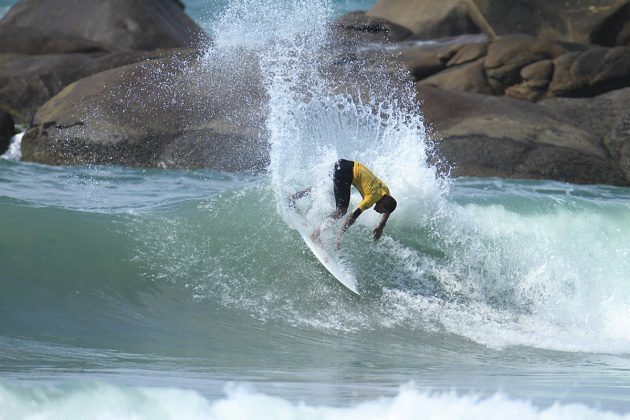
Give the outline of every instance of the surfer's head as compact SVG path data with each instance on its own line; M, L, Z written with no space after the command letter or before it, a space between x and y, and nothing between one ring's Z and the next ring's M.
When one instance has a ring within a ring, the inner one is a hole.
M376 212L381 213L393 213L397 207L397 203L395 199L389 195L385 195L376 203L374 208Z

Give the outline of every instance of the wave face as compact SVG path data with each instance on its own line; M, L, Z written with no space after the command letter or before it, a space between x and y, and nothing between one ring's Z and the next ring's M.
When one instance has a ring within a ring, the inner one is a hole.
M209 172L166 172L108 168L50 168L1 160L3 191L0 201L0 217L3 234L0 256L3 280L0 284L0 330L3 336L37 339L63 344L143 352L134 339L138 334L162 344L166 352L179 352L172 336L194 337L184 351L206 349L219 329L236 322L255 330L260 322L272 329L299 328L308 335L358 333L422 337L425 333L453 334L493 348L520 346L569 351L625 354L630 351L628 323L630 307L628 237L630 233L629 190L620 188L575 186L556 183L463 179L452 183L448 194L402 202L380 242L372 242L368 231L377 219L367 217L343 239L347 262L357 275L362 296L356 300L337 284L308 252L297 233L288 228L277 208L274 175L248 178ZM241 335L223 331L227 345ZM264 341L264 334L253 334L251 339Z

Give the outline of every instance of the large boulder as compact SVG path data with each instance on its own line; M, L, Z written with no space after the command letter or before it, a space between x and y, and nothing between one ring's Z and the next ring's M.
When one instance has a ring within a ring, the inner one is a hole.
M20 54L0 54L0 108L10 112L18 123L29 124L38 108L69 84L81 78L106 70L162 55L166 51L142 52L131 51L114 53L96 52L90 53L26 55Z
M178 0L20 0L0 21L0 27L8 26L50 34L64 34L101 44L112 50L153 50L159 48L184 48L198 46L205 36L201 28L192 21L184 12L184 5Z
M15 132L14 122L10 114L6 112L0 110L0 154L3 154L8 148L10 144L10 141Z
M206 167L223 170L253 170L265 168L268 157L265 124L266 115L264 89L256 76L255 60L242 57L231 64L221 60L201 62L195 52L191 51L126 66L99 73L71 84L39 109L30 128L22 139L22 156L24 160L53 164L112 164L149 167Z
M62 54L103 52L109 50L104 45L75 36L61 33L47 33L34 28L29 29L25 29L7 25L0 25L0 54L5 54L10 53L36 55L39 54Z
M630 86L630 47L608 47L580 44L571 44L543 40L523 33L498 37L492 42L486 42L478 36L474 41L472 36L444 39L439 41L417 45L406 43L399 46L396 60L407 66L413 78L422 84L449 90L508 96L533 101L554 97L590 97Z
M549 96L593 96L616 89L630 86L630 47L616 47L612 48L594 47L584 51L565 54L558 57L554 60L554 72L549 88Z
M18 123L29 124L38 108L69 84L79 79L96 73L143 60L157 57L164 53L163 49L197 45L203 37L203 32L193 21L184 14L182 4L176 0L21 0L0 21L0 107L11 113Z
M603 141L612 159L623 173L626 179L630 180L630 106L630 88L617 90L592 98L553 98L540 102L546 111L561 116L570 120L579 128L594 134Z
M426 78L419 83L420 85L433 86L448 90L456 91L473 92L485 94L492 94L493 90L487 81L484 71L484 59L482 58L475 61L452 67Z
M412 31L415 37L419 39L427 39L444 37L455 35L473 33L479 33L480 29L470 16L467 4L460 0L379 0L369 12L370 16L380 17L405 27Z
M613 159L600 132L596 132L578 124L567 113L553 112L553 108L511 98L460 92L453 92L427 86L419 86L419 96L422 101L425 119L434 132L438 155L453 165L453 175L515 178L550 179L578 183L602 183L628 186L630 179L620 170L618 162Z
M485 72L488 82L497 94L503 94L506 88L521 82L521 70L525 67L533 63L543 60L553 59L566 52L566 49L556 43L543 41L524 34L516 34L514 35L500 37L489 45L487 54L484 62Z
M531 0L527 1L517 0L379 0L369 13L407 27L420 38L431 38L477 32L482 31L490 36L523 33L552 40L581 43L595 43L607 46L626 45L630 39L630 6L627 0Z
M616 38L615 34L620 31L621 26L616 27L610 24L614 21L621 19L620 26L625 18L625 9L628 4L628 0L530 0L525 2L518 0L472 0L489 23L497 35L519 32L554 40L579 43L601 43L605 45L615 45L604 39L604 32L607 38Z

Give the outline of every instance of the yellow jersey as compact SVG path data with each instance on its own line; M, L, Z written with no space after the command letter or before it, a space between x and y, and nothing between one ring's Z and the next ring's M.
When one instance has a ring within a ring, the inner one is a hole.
M363 165L356 161L354 161L352 185L359 191L363 199L358 205L358 207L362 212L370 208L384 196L390 194L388 187L379 179L373 174Z

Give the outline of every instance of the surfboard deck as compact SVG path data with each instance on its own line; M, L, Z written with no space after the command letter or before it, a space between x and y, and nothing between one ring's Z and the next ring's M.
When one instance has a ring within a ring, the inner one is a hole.
M357 286L357 281L354 275L341 265L334 254L329 252L318 244L311 240L310 237L312 230L302 216L295 211L289 210L288 212L293 226L298 232L313 254L334 278L349 290L358 295Z

